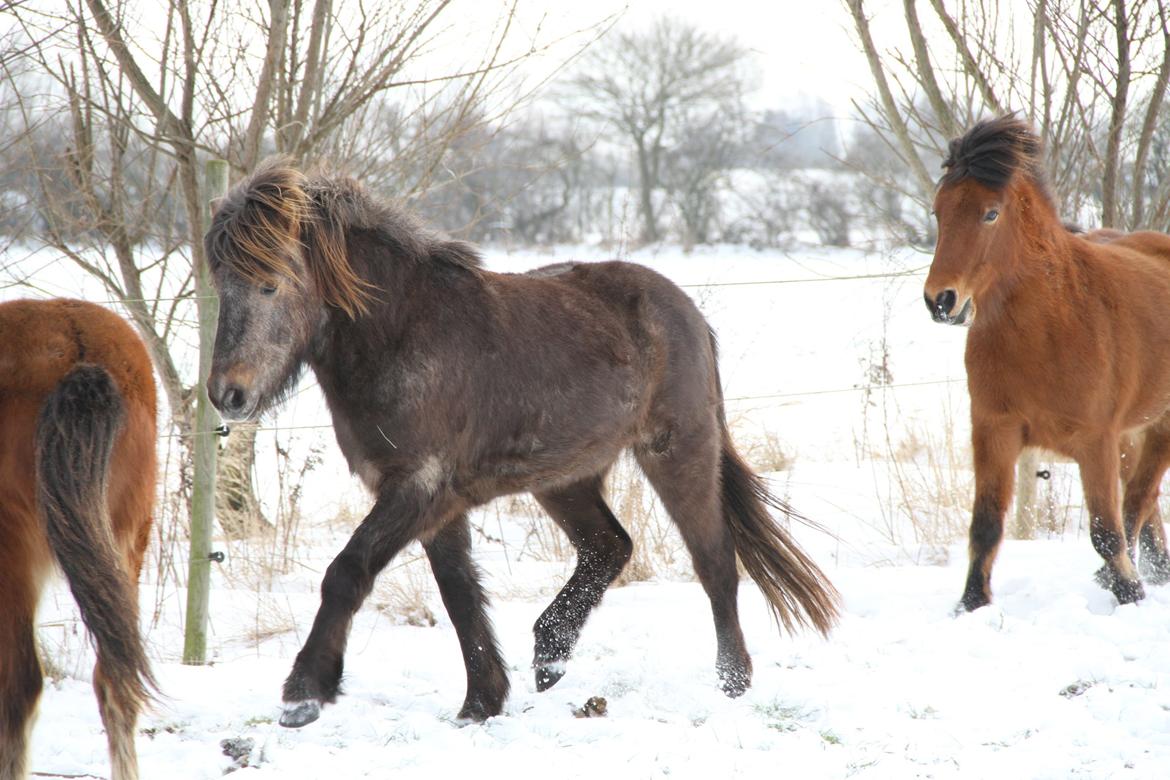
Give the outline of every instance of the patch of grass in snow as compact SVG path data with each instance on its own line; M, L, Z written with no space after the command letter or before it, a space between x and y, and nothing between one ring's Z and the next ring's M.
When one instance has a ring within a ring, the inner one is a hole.
M764 717L766 727L783 732L794 732L801 728L810 717L811 713L801 706L784 704L775 700L771 703L754 705L754 710Z

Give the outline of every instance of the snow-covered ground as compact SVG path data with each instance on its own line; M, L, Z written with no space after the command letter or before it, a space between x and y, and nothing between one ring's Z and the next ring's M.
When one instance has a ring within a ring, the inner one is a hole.
M478 726L454 722L464 691L464 670L453 630L417 562L386 574L399 591L378 589L355 621L347 657L345 696L315 723L294 732L277 726L280 685L316 610L319 576L348 533L340 507L360 516L365 499L345 473L328 430L299 427L328 422L311 383L269 427L298 428L261 434L260 489L270 503L278 500L271 446L324 447L325 462L306 477L297 550L279 557L261 544L225 546L230 560L216 571L212 596L212 666L180 666L183 591L154 566L142 591L144 619L164 698L142 721L139 748L143 778L211 778L232 767L220 740L252 739L245 776L293 778L407 777L560 778L758 777L829 778L1163 778L1170 767L1170 587L1151 587L1141 605L1121 607L1091 580L1098 561L1086 537L1074 467L1058 462L1040 492L1057 532L1037 541L1004 543L994 574L995 605L953 617L965 570L964 530L970 490L962 331L930 323L921 301L922 269L930 255L813 249L763 254L725 246L685 255L673 248L633 255L687 286L719 332L725 389L737 439L759 462L789 461L771 477L778 492L832 533L793 528L844 594L844 619L829 639L780 634L750 580L741 585L741 613L755 668L754 686L742 699L727 700L715 684L714 635L707 600L682 559L650 580L612 589L587 625L566 677L548 693L536 694L530 668L532 623L567 576L572 561L553 560L532 542L532 517L515 503L499 503L477 514L477 555L489 575L495 624L512 671L512 694L503 715ZM33 739L31 768L47 775L108 776L105 742L88 681L89 653L60 584L43 601L41 637L64 676L47 685ZM605 259L599 249L559 249L554 253L487 253L493 270L520 270L550 261ZM404 620L392 594L415 588L437 621ZM572 713L594 695L607 698L605 718L576 718ZM276 574L262 564L277 557L292 564Z

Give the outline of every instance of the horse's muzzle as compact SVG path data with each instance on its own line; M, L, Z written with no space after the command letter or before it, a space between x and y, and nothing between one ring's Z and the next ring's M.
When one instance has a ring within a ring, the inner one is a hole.
M231 381L222 374L213 373L209 378L207 387L209 400L225 420L232 421L243 421L252 417L256 409L257 404L255 399L240 385Z
M969 297L964 300L961 306L957 306L958 298L955 289L946 289L932 299L928 294L924 294L924 300L933 320L940 323L955 325L969 325L973 318L974 312L973 299Z

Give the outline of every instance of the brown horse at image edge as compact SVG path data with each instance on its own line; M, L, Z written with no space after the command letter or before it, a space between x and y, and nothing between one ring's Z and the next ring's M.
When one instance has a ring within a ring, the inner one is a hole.
M1081 234L1063 225L1042 176L1040 139L1024 122L1010 116L982 122L951 143L934 205L939 238L923 294L935 321L969 326L965 357L970 395L976 494L970 532L970 567L960 606L970 611L991 602L990 576L1014 485L1015 463L1024 446L1040 447L1070 457L1078 464L1090 520L1090 539L1105 563L1096 576L1124 604L1144 597L1140 575L1153 584L1170 580L1165 532L1155 501L1170 458L1170 236L1150 231L1127 233L1108 229Z
M113 780L133 780L138 777L134 735L138 715L154 685L138 627L138 579L151 525L156 469L156 394L150 361L143 343L124 320L100 306L73 300L0 302L0 780L20 780L27 776L27 740L44 680L35 642L35 613L42 586L56 561L64 573L97 652L93 684L108 741Z
M505 494L531 491L578 552L574 574L535 623L535 687L543 691L559 681L587 618L631 556L631 539L603 498L604 477L621 451L630 450L680 531L710 601L717 639L716 668L724 692L739 696L750 684L751 664L737 614L737 555L785 627L807 624L825 633L837 617L837 595L825 576L769 514L769 506L795 517L736 453L725 422L713 334L688 295L648 268L626 263L565 263L517 275L488 272L471 246L433 233L348 178L306 175L278 160L268 161L219 203L204 243L220 298L220 316L209 385L210 398L228 419L251 419L280 401L306 367L312 369L326 399L341 450L376 502L322 579L320 611L284 685L284 726L304 726L339 695L348 627L380 570L410 541L421 540L463 651L468 689L459 717L479 721L500 713L510 686L471 553L467 511Z

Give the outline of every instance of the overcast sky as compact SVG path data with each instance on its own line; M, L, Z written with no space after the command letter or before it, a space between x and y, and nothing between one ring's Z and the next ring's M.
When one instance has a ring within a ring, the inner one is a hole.
M758 89L749 98L752 105L761 108L778 107L800 99L819 98L831 104L839 115L849 114L850 99L862 96L869 88L869 75L864 58L851 38L852 22L841 0L588 0L520 0L520 32L530 35L540 22L547 38L587 26L626 9L617 25L629 29L649 26L658 16L667 15L693 23L707 30L732 35L753 52L759 71ZM510 0L460 0L464 7L447 20L466 19L466 35L472 39ZM872 6L883 18L890 14L889 0L872 0L866 7Z

